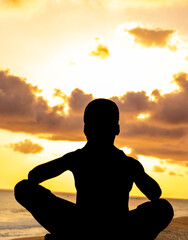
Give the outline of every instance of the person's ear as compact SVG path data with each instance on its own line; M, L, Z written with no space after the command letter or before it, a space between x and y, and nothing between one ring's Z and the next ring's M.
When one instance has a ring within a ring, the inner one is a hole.
M118 123L115 129L115 135L119 135L120 131L120 125Z
M87 135L87 128L85 124L84 126L84 133L86 137Z

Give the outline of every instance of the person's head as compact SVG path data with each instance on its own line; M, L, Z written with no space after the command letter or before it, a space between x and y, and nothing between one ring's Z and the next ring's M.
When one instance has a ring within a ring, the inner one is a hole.
M88 141L98 143L96 142L101 142L104 144L113 144L116 135L118 135L120 131L119 126L119 110L117 106L113 101L105 99L100 98L92 101L87 105L84 114L84 132L86 136Z

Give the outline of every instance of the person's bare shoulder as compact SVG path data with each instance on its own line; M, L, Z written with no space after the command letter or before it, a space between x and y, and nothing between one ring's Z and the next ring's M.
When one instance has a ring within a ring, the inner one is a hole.
M74 168L77 164L78 163L82 153L82 149L77 149L77 150L70 152L67 153L60 158L61 159L66 161L69 166L69 170L73 170L71 169Z
M124 161L125 159L124 163L126 167L130 173L132 175L136 177L137 176L144 173L144 169L141 163L136 159L130 156L128 156L122 151L124 155Z

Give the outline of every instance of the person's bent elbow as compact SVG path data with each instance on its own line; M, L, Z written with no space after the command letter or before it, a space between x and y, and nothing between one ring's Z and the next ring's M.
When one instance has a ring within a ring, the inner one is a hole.
M161 197L162 193L162 191L160 187L158 186L159 187L155 189L148 194L148 196L147 196L150 201L154 201L159 199Z
M43 182L39 180L40 176L36 170L36 168L35 168L29 172L28 177L28 181L32 184L40 184L38 183Z
M27 196L28 183L29 185L28 180L25 179L21 181L16 184L14 188L14 194L15 198L17 201L18 202L23 205L23 201L24 201L26 194Z

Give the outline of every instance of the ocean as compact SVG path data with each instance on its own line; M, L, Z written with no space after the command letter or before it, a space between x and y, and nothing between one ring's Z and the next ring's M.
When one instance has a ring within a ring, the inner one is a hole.
M13 191L0 190L0 239L4 239L17 238L29 236L36 236L43 235L47 233L33 218L30 213L17 203L14 197ZM168 199L173 206L175 213L175 217L188 216L188 200L180 199ZM134 209L137 206L146 201L146 198L138 197L131 197L129 205L130 209ZM75 194L61 193L57 193L56 195L70 201L75 202ZM117 196L118 198L118 193Z

